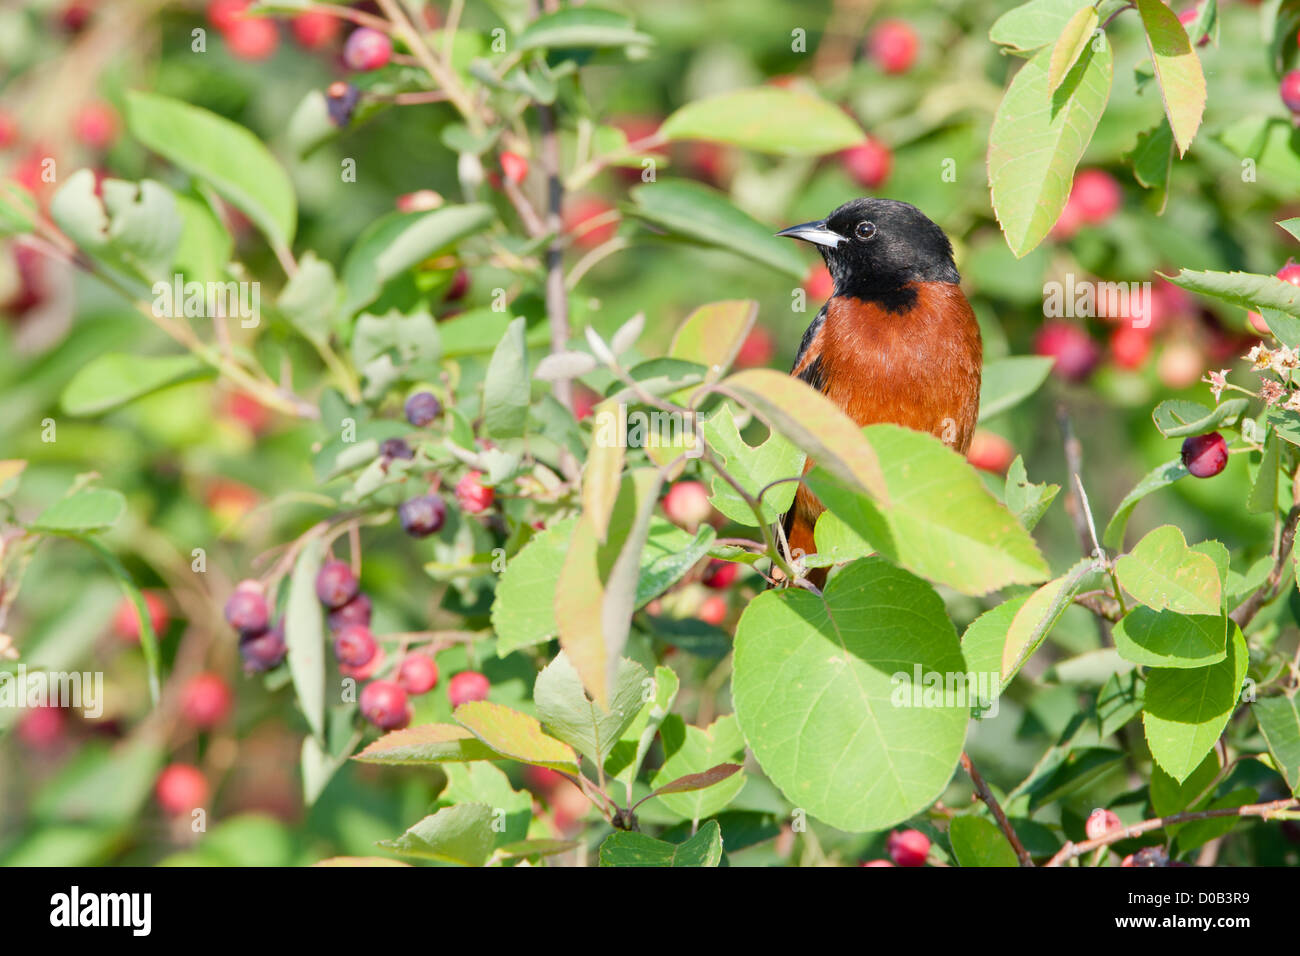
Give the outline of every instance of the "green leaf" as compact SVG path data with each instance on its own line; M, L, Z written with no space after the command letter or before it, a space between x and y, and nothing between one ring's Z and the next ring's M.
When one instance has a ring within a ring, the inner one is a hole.
M1242 159L1249 158L1255 163L1259 176L1266 181L1272 180L1276 185L1291 191L1300 185L1300 156L1294 146L1296 131L1289 117L1253 115L1229 125L1215 138L1225 147Z
M1166 816L1181 812L1194 805L1204 796L1221 771L1218 753L1212 749L1193 772L1182 784L1175 780L1158 765L1153 765L1149 790L1152 809L1157 816Z
M420 765L437 763L500 759L501 755L486 745L465 728L450 724L428 724L411 727L388 733L376 740L353 758L363 763Z
M561 10L541 16L530 24L519 37L516 47L521 51L546 48L553 49L579 49L634 46L643 47L653 44L653 38L636 30L626 16L616 12L592 7Z
M746 443L739 433L730 404L723 404L717 412L701 424L700 430L709 447L722 458L729 473L752 496L756 496L771 482L779 479L798 478L802 475L805 455L778 432L772 431L765 440L755 447ZM727 481L716 475L712 479L711 504L721 513L734 522L752 527L757 525L753 512ZM769 489L761 501L764 523L772 524L791 507L798 487L798 481L789 481Z
M1300 217L1292 217L1285 220L1280 221L1276 224L1286 231L1294 238L1300 240Z
M1126 526L1133 509L1140 500L1150 494L1167 486L1189 474L1179 457L1158 466L1146 475L1123 499L1104 530L1102 542L1107 548L1122 549Z
M119 272L150 284L170 268L180 240L182 225L175 198L165 186L148 179L138 184L111 179L102 183L102 201L97 194L93 171L82 169L73 174L51 200L50 215L62 231L85 251Z
M1125 159L1132 164L1135 178L1144 188L1158 190L1161 197L1159 212L1163 213L1167 200L1168 188L1172 167L1174 147L1172 132L1167 122L1162 122L1154 128L1139 134L1133 150L1125 155Z
M491 611L493 629L498 638L497 653L502 657L520 648L542 643L556 636L554 597L570 539L577 519L569 518L552 525L533 538L522 550L509 560L497 588Z
M949 829L949 838L958 863L961 867L1014 867L1019 865L1018 859L1006 836L991 822L980 817L965 815L954 818Z
M117 408L137 399L177 384L212 376L214 371L192 355L144 356L115 353L105 353L92 359L78 370L61 394L60 403L65 413L76 416L91 416Z
M963 457L932 436L893 425L871 425L861 431L884 468L890 503L877 510L826 473L824 459L807 477L808 484L826 506L875 549L915 573L968 594L982 594L1016 583L1038 583L1051 573L1031 536L1007 509L991 495L977 472Z
M289 668L298 702L314 735L320 742L324 742L325 687L325 627L323 611L315 590L315 581L323 560L323 547L319 538L313 537L302 549L291 574L284 623Z
M289 247L296 231L297 210L293 186L285 170L251 131L211 112L155 94L133 91L127 97L128 125L133 136L149 148L204 182L251 219L275 246Z
M344 312L350 316L375 300L386 283L439 251L483 230L494 220L494 211L486 204L447 205L433 211L408 213L391 213L375 221L361 234L347 254L342 267L342 280L345 287Z
M1156 761L1170 776L1180 783L1188 778L1215 744L1236 707L1249 660L1246 645L1240 629L1233 623L1226 658L1218 663L1195 669L1152 668L1148 673L1143 720L1147 742Z
M1023 665L1041 645L1080 588L1084 579L1094 569L1091 558L1083 558L1065 574L1044 585L1032 594L1012 619L1003 644L998 669L1001 673L1004 686L1011 681Z
M1200 403L1186 400L1167 400L1162 402L1153 410L1152 417L1157 428L1164 437L1170 438L1201 434L1213 430L1223 424L1230 424L1238 419L1248 406L1249 400L1245 398L1233 398L1222 402L1212 409Z
M1240 272L1192 271L1183 269L1173 276L1163 276L1172 283L1187 290L1216 298L1224 302L1250 310L1260 311L1265 308L1271 308L1300 317L1300 288L1273 276Z
M1083 6L1086 0L1032 0L1003 13L993 24L989 33L989 39L996 44L1026 52L1035 50L1057 40L1076 11Z
M328 342L338 311L340 292L331 263L319 258L311 251L300 257L298 270L289 280L278 297L277 305L299 333L319 347Z
M438 796L437 805L442 807L460 804L484 803L494 811L493 842L498 847L526 839L532 817L533 796L526 791L515 791L504 771L488 762L446 764L442 769L447 778L447 786Z
M741 255L796 279L802 279L806 271L804 261L793 243L775 236L771 228L759 222L734 205L724 193L702 184L681 180L662 179L656 182L633 187L630 194L633 204L629 210L631 214L657 228L689 241Z
M950 779L964 744L969 708L964 700L933 700L934 706L908 706L919 689L908 686L915 674L947 676L967 672L955 631L937 594L925 582L877 557L851 563L830 580L822 598L802 589L768 590L749 603L739 623L735 643L733 697L739 724L760 766L791 802L831 826L854 832L883 829L910 817L937 799Z
M1175 668L1195 668L1218 662L1226 656L1227 619L1222 616L1181 614L1168 610L1155 611L1148 607L1140 606L1133 609L1114 626L1113 633L1116 648L1124 658L1140 665Z
M126 508L126 501L122 493L109 489L92 488L81 490L57 501L45 509L31 526L31 531L53 533L83 533L99 531L112 527L118 522Z
M1228 815L1221 817L1209 818L1190 822L1180 826L1176 846L1176 854L1184 855L1212 840L1222 837L1242 823L1243 817ZM1210 802L1206 809L1222 809L1235 808L1256 803L1259 799L1259 792L1252 788L1242 788Z
M758 303L753 300L727 300L708 304L695 309L677 329L669 349L669 356L701 365L708 369L709 381L730 368L741 346L752 329L758 314Z
M233 239L208 202L184 194L173 196L183 225L173 264L173 272L182 274L188 281L208 282L222 280L233 253Z
M1300 318L1275 309L1261 308L1261 315L1270 332L1283 344L1292 348L1300 347Z
M772 86L733 91L688 103L671 114L660 128L660 134L668 140L706 140L764 152L794 156L814 156L837 152L862 142L866 135L855 121L840 107L806 92Z
M1094 31L1097 27L1099 20L1096 8L1092 6L1084 6L1073 14L1067 22L1053 48L1049 66L1048 91L1053 94L1060 86L1069 72L1093 38Z
M392 353L398 366L404 367L413 363L430 362L439 358L440 339L437 325L427 310L421 308L408 315L394 309L382 315L364 313L356 320L351 345L352 354L357 365L364 367L386 353Z
M721 716L708 728L689 726L677 715L670 715L661 723L660 736L664 751L664 762L652 778L651 785L657 791L654 797L663 807L689 820L698 821L715 815L725 808L743 789L746 779L744 773L728 772L706 782L704 777L697 781L705 785L687 789L681 779L705 774L721 765L744 759L745 740L734 715Z
M645 682L650 679L643 666L625 658L621 659L610 693L610 709L604 710L586 696L581 678L562 651L536 678L533 695L538 714L546 731L596 763L603 764L623 733L642 709Z
M1091 138L1108 100L1112 76L1112 51L1108 43L1098 52L1089 44L1056 93L1048 93L1048 73L1052 51L1043 49L1018 71L997 110L990 135L988 163L993 205L1009 247L1019 259L1039 244L1062 213L1069 194L1074 171Z
M703 825L696 834L680 844L674 844L655 839L638 832L618 831L610 835L601 845L599 853L599 866L682 867L718 867L722 857L722 843L720 827L717 821L710 820Z
M675 673L661 664L655 668L653 692L629 725L613 749L605 765L606 773L630 789L662 723L670 713L681 685Z
M1180 156L1185 155L1199 127L1206 102L1206 84L1199 59L1177 15L1160 0L1135 0L1146 34L1155 74L1160 87L1166 113Z
M516 760L573 774L578 773L577 757L572 748L545 733L537 719L507 707L487 701L476 701L464 704L455 710L453 718L493 751Z
M982 371L979 420L983 422L1015 406L1035 392L1045 381L1054 364L1054 358L1041 356L1015 356L986 362Z
M520 317L513 320L494 352L488 365L484 387L484 424L489 434L496 438L514 438L523 436L527 422L530 399L530 380L525 332L526 318Z
M1115 572L1122 587L1140 602L1157 611L1167 608L1180 614L1205 615L1219 615L1222 605L1222 586L1218 570L1213 559L1188 547L1181 530L1171 525L1165 525L1147 534L1130 553L1119 558L1115 565Z
M34 231L38 220L39 208L36 200L32 193L12 179L0 178L0 236L12 236L29 234Z
M117 580L124 594L135 608L140 634L140 642L145 658L148 684L152 706L158 706L161 693L161 658L158 645L159 636L154 631L149 607L134 580L116 556L96 538L78 536L79 540L93 550Z
M1029 481L1022 456L1018 455L1008 469L1004 493L1004 500L1007 507L1027 531L1032 531L1058 494L1061 486L1053 484L1034 484Z
M481 803L471 803L443 808L421 820L394 840L379 841L378 845L388 848L402 855L468 866L482 866L491 855L495 842L492 807Z
M814 458L822 469L831 474L856 494L869 495L879 505L888 505L890 492L876 451L857 426L837 405L801 380L770 369L751 369L731 375L721 383L721 389L747 403L772 427Z
M597 541L604 542L608 536L610 516L617 500L622 481L623 467L626 455L623 438L624 411L615 399L606 399L597 405L593 412L594 437L587 461L583 469L581 490L584 520L591 528Z
M1276 431L1271 431L1266 440L1260 464L1247 504L1247 510L1252 513L1261 514L1272 514L1278 506L1279 466L1282 440Z
M702 523L694 537L664 519L652 515L641 559L641 568L636 588L635 603L637 608L643 607L651 600L666 591L710 551L716 538L715 528Z
M1273 757L1274 763L1293 795L1300 796L1300 710L1294 697L1274 696L1259 699L1252 704L1250 708L1256 719Z

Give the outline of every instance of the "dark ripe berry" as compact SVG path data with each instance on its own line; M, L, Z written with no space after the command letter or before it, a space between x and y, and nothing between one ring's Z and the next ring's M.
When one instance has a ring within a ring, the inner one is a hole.
M715 560L709 562L703 580L706 587L721 590L728 588L736 579L739 573L740 565L734 562Z
M464 269L459 269L455 274L444 297L444 301L451 302L457 301L465 296L468 291L470 284L470 277L468 271Z
M446 514L446 506L441 496L430 494L410 499L402 503L398 508L399 519L404 530L411 536L422 538L435 533L442 527Z
M360 90L353 85L342 81L337 81L329 86L327 90L327 108L331 122L338 127L342 128L348 126L360 99Z
M486 676L478 672L470 671L464 671L453 676L448 685L448 694L452 707L455 708L469 702L486 700L490 690L490 684Z
M350 667L363 667L375 656L377 644L368 627L361 625L348 625L339 631L334 642L334 653L339 662Z
M332 560L325 563L320 569L315 584L316 593L320 601L329 608L336 609L351 601L358 593L359 583L349 564L339 560Z
M1300 114L1300 70L1292 70L1284 75L1281 81L1279 92L1284 105L1294 114Z
M918 867L924 865L930 849L931 841L924 833L914 830L893 831L887 840L887 851L890 857L897 866Z
M478 514L488 509L492 505L494 498L494 491L492 487L483 485L481 481L482 473L477 471L470 471L456 485L455 492L458 503L463 511L470 514Z
M348 625L360 625L369 627L372 615L372 601L366 593L359 593L353 599L342 606L331 611L328 616L328 624L331 631L338 631Z
M1089 816L1085 824L1085 833L1089 840L1096 839L1108 832L1121 826L1121 822L1118 816L1114 811L1102 808L1096 808Z
M282 624L277 624L274 628L258 633L245 634L240 640L239 651L246 670L251 673L265 672L279 665L283 660L287 652Z
M410 719L406 692L394 682L385 680L376 680L366 685L361 692L359 704L361 712L367 721L384 730L395 730L406 726Z
M1209 434L1188 437L1182 445L1181 458L1184 465L1193 477L1204 478L1212 477L1223 471L1228 459L1228 449L1224 439L1220 433L1214 432Z
M381 450L382 455L387 458L397 458L409 460L414 458L414 452L407 443L406 441L400 438L391 438L386 440L382 443Z
M269 608L260 584L255 581L245 581L240 584L228 600L224 610L225 618L232 627L242 632L257 633L267 629L269 621Z
M426 693L435 687L438 679L438 668L432 657L423 653L410 653L402 662L395 677L397 682L409 695L418 695Z
M1133 854L1131 866L1141 868L1168 867L1170 864L1167 850L1162 846L1149 846L1142 849Z
M367 27L360 27L352 32L346 41L343 53L344 62L349 69L357 71L369 71L381 68L389 62L392 54L392 42L390 38L377 30Z
M440 416L442 411L441 403L433 393L425 391L412 394L405 403L405 415L409 423L415 427L424 427L430 424Z

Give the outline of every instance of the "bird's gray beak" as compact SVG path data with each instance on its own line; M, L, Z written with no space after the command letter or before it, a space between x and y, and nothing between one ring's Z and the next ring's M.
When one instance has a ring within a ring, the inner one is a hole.
M843 241L844 237L828 228L825 220L797 224L782 230L774 235L779 236L800 239L822 246L834 248Z

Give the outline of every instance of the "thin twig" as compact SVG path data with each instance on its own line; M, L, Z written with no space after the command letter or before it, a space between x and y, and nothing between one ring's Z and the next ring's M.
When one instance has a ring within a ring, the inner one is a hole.
M971 778L979 797L991 811L1000 828L1015 852L1021 867L1033 867L1032 858L1018 837L996 798L974 766L968 754L964 752L961 755L961 764Z
M1291 554L1297 529L1297 524L1300 520L1300 503L1291 508L1284 523L1278 545L1273 568L1264 584L1251 594L1248 599L1231 612L1230 618L1244 630L1262 608L1278 597L1282 589L1284 575L1288 560Z

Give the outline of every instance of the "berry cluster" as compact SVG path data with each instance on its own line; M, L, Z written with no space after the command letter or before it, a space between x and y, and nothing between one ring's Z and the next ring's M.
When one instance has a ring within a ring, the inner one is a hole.
M254 580L245 580L239 584L225 605L225 619L240 634L239 651L246 670L250 672L264 672L276 667L283 661L287 651L282 620L272 626L270 609L262 584Z

